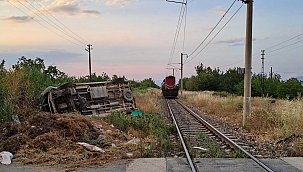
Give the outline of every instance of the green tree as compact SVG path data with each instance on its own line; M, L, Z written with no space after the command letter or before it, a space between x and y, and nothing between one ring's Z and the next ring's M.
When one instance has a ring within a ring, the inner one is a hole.
M279 79L275 79L267 78L266 80L265 78L264 85L264 90L265 96L274 97L272 98L277 98L278 96L277 89L280 84L280 80Z
M132 87L135 88L140 89L155 88L161 88L156 84L155 84L154 80L151 78L147 78L149 79L145 79L141 81L137 82L133 81L132 83Z
M286 81L287 82L282 82L277 88L278 97L280 98L284 98L288 97L289 99L293 99L299 95L299 94L302 95L303 93L303 86L302 86L300 81L299 81L295 78L291 78Z
M231 93L237 93L237 88L235 86L239 84L244 78L244 74L238 73L237 68L232 68L234 69L229 69L221 76L220 77L220 81L219 88L221 91L225 91Z
M196 82L198 89L199 90L203 90L201 91L208 90L215 90L216 79L212 73L206 73L202 72L198 74L197 79L197 84Z
M185 85L184 83L186 89L190 91L197 91L199 90L197 82L197 78L199 77L196 76L192 76L189 78L188 79L185 83Z
M19 58L17 64L13 65L12 64L12 68L16 70L20 69L24 67L30 68L34 68L38 69L42 72L44 71L45 67L44 60L40 58L37 57L35 60L29 59L25 58L27 57L21 56L23 57Z
M58 69L57 68L56 66L50 65L52 66L48 66L46 70L44 70L44 74L45 74L50 77L50 79L54 82L52 83L56 83L56 80L64 78L68 77L67 76L66 74Z

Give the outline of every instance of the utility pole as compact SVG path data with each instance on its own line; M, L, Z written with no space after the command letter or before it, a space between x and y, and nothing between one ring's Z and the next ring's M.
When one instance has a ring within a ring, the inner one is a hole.
M181 94L182 96L183 84L183 53L181 53L181 64L180 62L181 66L181 78L180 83L181 81L181 87L180 92L181 90Z
M216 91L218 91L218 83L219 71L219 67L217 67L217 71L216 84Z
M261 74L262 76L261 84L262 90L262 98L264 95L264 58L265 52L264 54L265 50L261 50L261 52L262 58L261 56L262 62Z
M244 81L244 85L243 110L243 121L242 125L244 128L246 118L251 116L251 74L252 66L251 68L252 56L252 27L253 7L253 0L242 0L242 2L247 4L246 17L246 34L245 53L245 68Z
M175 68L165 68L168 69L172 69L173 73L172 71L172 76L174 76L174 72Z
M179 91L181 91L181 95L182 95L183 85L183 55L188 55L186 54L181 53L181 82L180 80L181 84L180 82L181 86L181 90ZM174 3L178 3L186 6L187 5L187 0L186 1L186 2L182 2L171 0L165 0L168 2Z
M88 46L87 44L88 47L89 48L84 50L88 51L89 55L89 76L90 82L92 82L91 73L91 51L89 51L93 49L91 47L93 46L89 44Z
M272 68L271 66L270 78L272 79L273 71L272 73Z
M183 55L187 55L186 56L188 55L186 54L181 53L181 64L180 62L181 66L181 78L180 82L181 86L181 90L179 91L181 91L181 95L182 95L183 87Z

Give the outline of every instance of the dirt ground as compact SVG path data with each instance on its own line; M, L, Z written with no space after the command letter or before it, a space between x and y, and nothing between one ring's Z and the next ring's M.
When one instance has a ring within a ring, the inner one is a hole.
M0 123L0 150L11 152L14 156L13 163L47 166L60 165L66 168L81 168L102 165L113 162L119 161L123 159L130 159L138 157L140 153L129 135L117 129L112 125L100 120L93 120L77 113L63 114L51 114L47 112L39 112L31 117L28 122L20 124L12 123ZM78 144L78 142L85 142L99 147L106 152L95 151Z

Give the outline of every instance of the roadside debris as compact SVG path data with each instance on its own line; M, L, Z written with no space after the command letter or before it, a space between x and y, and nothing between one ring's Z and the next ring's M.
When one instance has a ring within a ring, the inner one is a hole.
M132 156L133 158L133 153L126 153L127 157L131 158Z
M142 112L139 110L136 110L132 111L131 115L138 117L141 117L142 116Z
M140 142L140 138L133 137L132 139L125 143L126 144L138 144L136 143Z
M0 152L0 159L1 163L6 165L11 164L11 161L13 157L13 154L7 151L4 151Z
M26 123L16 124L15 122L9 123L0 123L0 152L4 150L13 154L14 162L23 164L44 165L52 165L63 164L69 167L82 167L99 164L99 165L127 158L126 153L131 152L133 153L132 159L140 156L139 150L137 149L138 143L137 144L138 139L131 140L124 131L117 130L108 123L100 119L88 118L78 113L60 114L52 114L48 112L38 112L30 117ZM129 140L131 144L126 144Z
M208 151L208 149L200 147L193 147L194 149L198 149L204 151Z
M85 148L91 151L98 151L104 153L106 152L102 149L96 146L88 144L89 143L81 142L76 143L85 147Z

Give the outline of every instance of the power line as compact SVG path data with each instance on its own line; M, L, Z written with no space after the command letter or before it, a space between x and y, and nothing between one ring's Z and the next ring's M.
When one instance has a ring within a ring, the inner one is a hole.
M198 46L193 52L188 55L189 57L195 53L206 40L215 29L223 19L228 12L234 4L236 1L237 0L234 0L234 1L228 9L221 18L210 32L205 38Z
M184 26L184 31L183 35L184 33L183 42L183 53L184 51L185 42L186 30L186 23L187 9L187 5L185 5L185 13ZM187 3L186 2L186 4L187 4Z
M303 35L303 33L300 34L284 41L280 43L274 45L267 48L267 50L282 44L289 41L302 35ZM294 48L278 53L268 56L267 57L267 58L270 57L285 53L296 49L301 47L303 46L299 46ZM283 47L279 48L278 49L267 52L268 53L269 53L285 48L298 43L302 41L303 40L299 41L298 41L294 43L287 45ZM238 61L224 66L220 66L220 68L225 67L239 63L245 60L240 60L242 61ZM260 54L256 53L252 56L255 57L259 55ZM257 57L253 62L255 62L259 60Z
M48 11L40 4L36 1L34 0L37 4L43 8L44 10L45 11L50 15L58 22L68 30L83 41L85 42L89 42L85 40L71 30L65 25L56 18Z
M175 34L174 41L172 47L170 56L168 64L170 64L172 60L174 53L175 49L179 34L181 25L182 23L184 13L185 9L184 11L183 8L184 7L182 3L181 9L179 15L179 17L178 22ZM181 19L181 15L182 13L182 17ZM183 14L182 12L183 11Z
M54 24L53 26L52 24L53 28L54 27L66 35L73 38L77 41L85 45L86 45L86 44L78 39L77 39L72 35L67 32L55 23L44 14L38 9L29 2L30 1L24 0L27 2L41 14L51 22ZM37 16L39 15L35 13ZM46 22L49 24L51 23ZM54 25L56 25L56 27L54 26ZM39 17L41 18L40 15Z
M210 44L214 39L225 27L231 20L238 12L243 6L244 5L243 3L231 17L223 26L214 36L200 51L193 57L188 61L187 62L187 63L194 59L196 57Z
M265 49L267 50L282 44L289 41L302 35L303 35L303 33L300 34L287 40L277 44L269 47Z
M8 2L13 6L23 13L27 16L29 17L36 22L42 26L55 34L68 41L70 41L70 42L82 47L83 47L83 46L66 38L60 35L44 25L39 22L32 17L31 17L28 15L23 11L19 8L13 4L11 2L7 1ZM25 5L21 3L22 5L26 7Z
M286 51L285 51L275 54L268 56L266 57L270 57L274 56L288 52L293 50L299 48L303 47L303 45L290 49Z
M239 63L244 61L245 60L241 60L236 62L223 66L219 66L220 68L225 67Z
M28 1L26 0L25 1L34 8L47 19L56 26L51 25L66 35L73 38L74 39L79 42L85 45L86 45L86 43L76 38L72 35L67 32L59 26L44 14L38 9ZM40 15L39 17L41 18ZM38 15L37 13L36 15Z
M285 48L298 43L303 41L303 40L302 40L295 42L291 44L287 45L277 49L267 52L267 54L273 52L274 52L281 49Z

